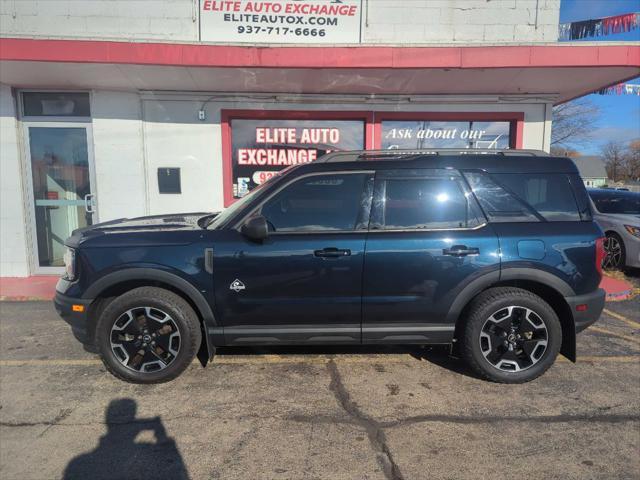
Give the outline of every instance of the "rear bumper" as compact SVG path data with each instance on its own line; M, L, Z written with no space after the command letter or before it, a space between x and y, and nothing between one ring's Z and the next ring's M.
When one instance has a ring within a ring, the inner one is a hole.
M73 298L56 291L54 299L54 305L57 312L63 320L69 324L75 337L82 343L88 346L93 345L93 340L90 338L88 326L88 313L92 300ZM84 307L82 312L72 310L74 305L81 305Z
M575 332L578 333L584 330L598 320L604 308L606 293L604 289L599 289L589 294L571 297L566 297L565 299L570 307L574 318L575 328ZM586 308L582 307L579 311L578 306L586 305Z

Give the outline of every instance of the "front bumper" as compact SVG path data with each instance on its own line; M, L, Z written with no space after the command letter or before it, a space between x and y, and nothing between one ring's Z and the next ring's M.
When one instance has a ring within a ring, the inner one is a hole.
M65 322L69 324L75 337L86 346L93 346L93 340L89 334L88 321L88 313L92 300L73 298L56 291L54 299L54 305L57 312ZM72 310L74 305L81 305L84 307L82 312Z
M573 314L575 326L575 332L578 333L584 330L598 320L604 308L606 293L604 289L599 289L589 294L565 298ZM586 305L586 308L582 307L579 311L578 306Z

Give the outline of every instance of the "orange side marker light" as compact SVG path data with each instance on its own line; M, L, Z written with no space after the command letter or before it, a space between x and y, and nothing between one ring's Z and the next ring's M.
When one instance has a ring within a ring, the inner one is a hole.
M85 308L84 305L81 305L76 304L72 305L72 311L77 312L84 312Z

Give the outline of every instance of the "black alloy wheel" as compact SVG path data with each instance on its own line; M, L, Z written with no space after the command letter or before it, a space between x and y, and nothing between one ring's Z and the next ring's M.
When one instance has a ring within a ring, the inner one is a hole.
M623 241L616 233L607 233L604 242L605 256L602 267L606 270L618 270L624 267L625 263L625 257L626 255Z
M470 367L481 377L498 383L522 383L530 381L541 375L554 363L562 344L562 328L557 313L544 299L530 291L516 287L507 286L491 288L479 294L468 306L461 325L457 330L461 345L460 352Z
M487 318L482 328L479 339L482 354L489 364L497 369L509 372L518 372L530 368L540 360L546 350L548 342L548 332L545 324L541 317L529 308L514 305L502 308Z
M191 364L202 342L202 333L200 321L195 311L185 299L173 292L157 287L140 287L131 290L113 299L105 308L97 320L96 331L96 340L103 362L110 373L122 380L134 383L146 384L167 382L177 377Z
M113 324L111 331L110 341L113 354L125 367L137 372L149 372L162 370L170 365L179 354L181 337L179 327L169 314L157 308L146 306L129 309L123 313Z

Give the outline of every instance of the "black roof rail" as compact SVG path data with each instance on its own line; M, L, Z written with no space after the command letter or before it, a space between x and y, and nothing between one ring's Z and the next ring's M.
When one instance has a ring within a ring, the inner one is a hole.
M409 160L420 156L435 155L489 155L512 156L532 156L536 157L543 156L551 156L542 150L520 149L471 149L441 148L439 149L427 149L421 150L399 149L373 150L335 151L324 155L315 161L317 163L324 163L345 162L361 160L385 160L394 159Z

